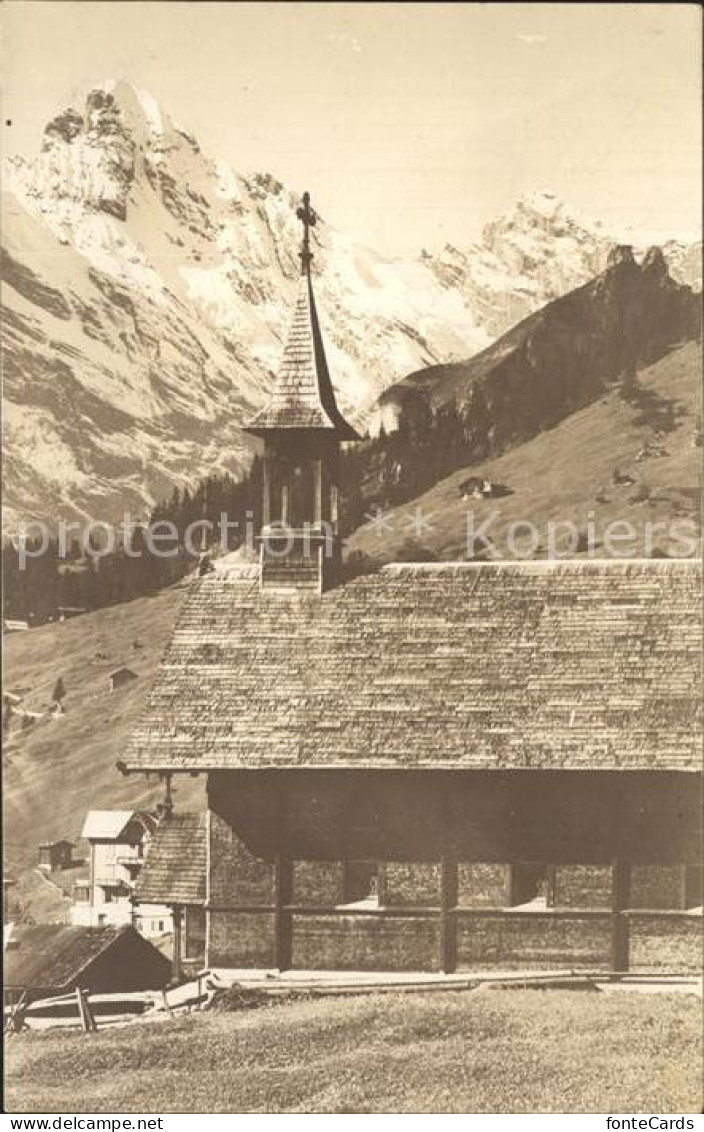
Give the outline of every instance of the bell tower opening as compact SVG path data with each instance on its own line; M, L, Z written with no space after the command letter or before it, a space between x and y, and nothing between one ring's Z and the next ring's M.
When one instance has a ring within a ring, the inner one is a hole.
M340 444L359 438L339 411L329 373L315 303L311 274L310 230L318 222L306 192L297 214L302 223L301 274L296 305L283 356L283 360L268 403L245 428L264 440L262 522L259 538L262 589L314 589L321 592L333 582L342 556L338 520Z

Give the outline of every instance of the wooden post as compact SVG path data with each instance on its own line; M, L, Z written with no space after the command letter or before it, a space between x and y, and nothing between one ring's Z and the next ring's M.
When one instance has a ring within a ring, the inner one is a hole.
M87 1021L85 1014L83 1001L80 987L76 987L75 994L76 994L76 998L78 1014L84 1032L88 1030Z
M172 773L164 773L162 777L164 784L164 799L162 806L163 817L167 819L172 816L174 807L172 789Z
M97 1030L97 1025L89 1003L88 992L80 987L76 987L76 996L79 1016L84 1032L89 1032Z
M6 1017L5 1026L5 1033L17 1033L21 1032L24 1026L25 1017L29 1003L28 998L28 991L24 989L16 1003L12 1005Z
M506 881L506 898L508 907L512 907L517 903L516 896L516 890L517 886L516 877L516 866L512 863L508 865Z
M338 533L339 507L338 487L336 483L331 483L330 488L330 520L334 535Z
M168 1015L173 1018L175 1015L168 1001L167 996L166 989L162 987L162 996L164 1008Z
M440 970L445 973L452 973L456 970L457 960L457 924L455 912L458 892L458 871L456 861L447 856L443 856L441 864L441 916L440 939Z
M262 528L267 527L270 522L270 503L271 481L269 462L269 458L265 454L262 471L263 475L262 492Z
M290 859L279 854L275 859L274 898L274 965L280 972L289 969L291 965L291 952L292 948L291 931L291 914L284 908L291 900L292 877L292 867Z
M90 1002L88 989L82 991L85 1011L87 1016L90 1030L97 1031L98 1027Z
M550 908L555 906L556 890L556 865L548 865L546 869L546 907Z
M386 863L380 862L377 868L377 886L378 904L383 907L387 904L388 897L387 874Z
M314 523L319 526L322 522L322 515L323 475L322 460L318 459L315 463L314 470L315 487L314 510Z
M179 905L172 907L173 935L172 979L176 983L180 982L182 973L182 909Z
M612 864L611 877L612 914L611 923L611 970L618 972L627 972L629 968L629 950L628 921L625 911L628 907L630 902L630 865L621 858L616 858Z
M89 905L92 909L96 904L95 897L95 842L91 840L90 844L89 855Z

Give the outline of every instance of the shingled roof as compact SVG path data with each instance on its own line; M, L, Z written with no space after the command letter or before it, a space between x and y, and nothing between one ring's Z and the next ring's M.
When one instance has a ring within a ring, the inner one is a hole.
M321 429L334 434L340 439L358 439L357 434L343 418L338 408L328 369L310 276L306 274L301 277L294 315L284 351L283 360L269 402L246 426L245 430L260 436L272 430Z
M144 715L127 749L124 770L308 767L409 768L700 769L700 622L701 564L690 561L637 561L394 565L321 594L261 592L256 567L213 573L195 581L184 603Z
M162 820L153 836L146 855L145 862L135 884L135 897L137 902L178 905L201 905L205 903L206 853L207 834L205 813L176 813Z

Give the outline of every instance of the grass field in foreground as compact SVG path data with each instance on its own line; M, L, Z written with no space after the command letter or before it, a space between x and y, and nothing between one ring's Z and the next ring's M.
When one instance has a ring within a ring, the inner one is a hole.
M700 1003L694 996L563 991L501 990L415 995L383 995L283 1003L235 1014L207 1013L87 1035L59 1031L20 1035L9 1040L6 1056L6 1108L11 1112L272 1112L345 1113L692 1112L699 1111L701 1066Z

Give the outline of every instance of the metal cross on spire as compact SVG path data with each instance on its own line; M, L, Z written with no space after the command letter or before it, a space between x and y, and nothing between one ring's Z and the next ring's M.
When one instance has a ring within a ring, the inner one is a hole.
M301 260L302 274L306 276L309 272L313 254L310 250L309 229L317 224L317 215L310 205L310 195L307 191L303 193L302 204L297 210L296 214L303 224L303 240L300 255Z

